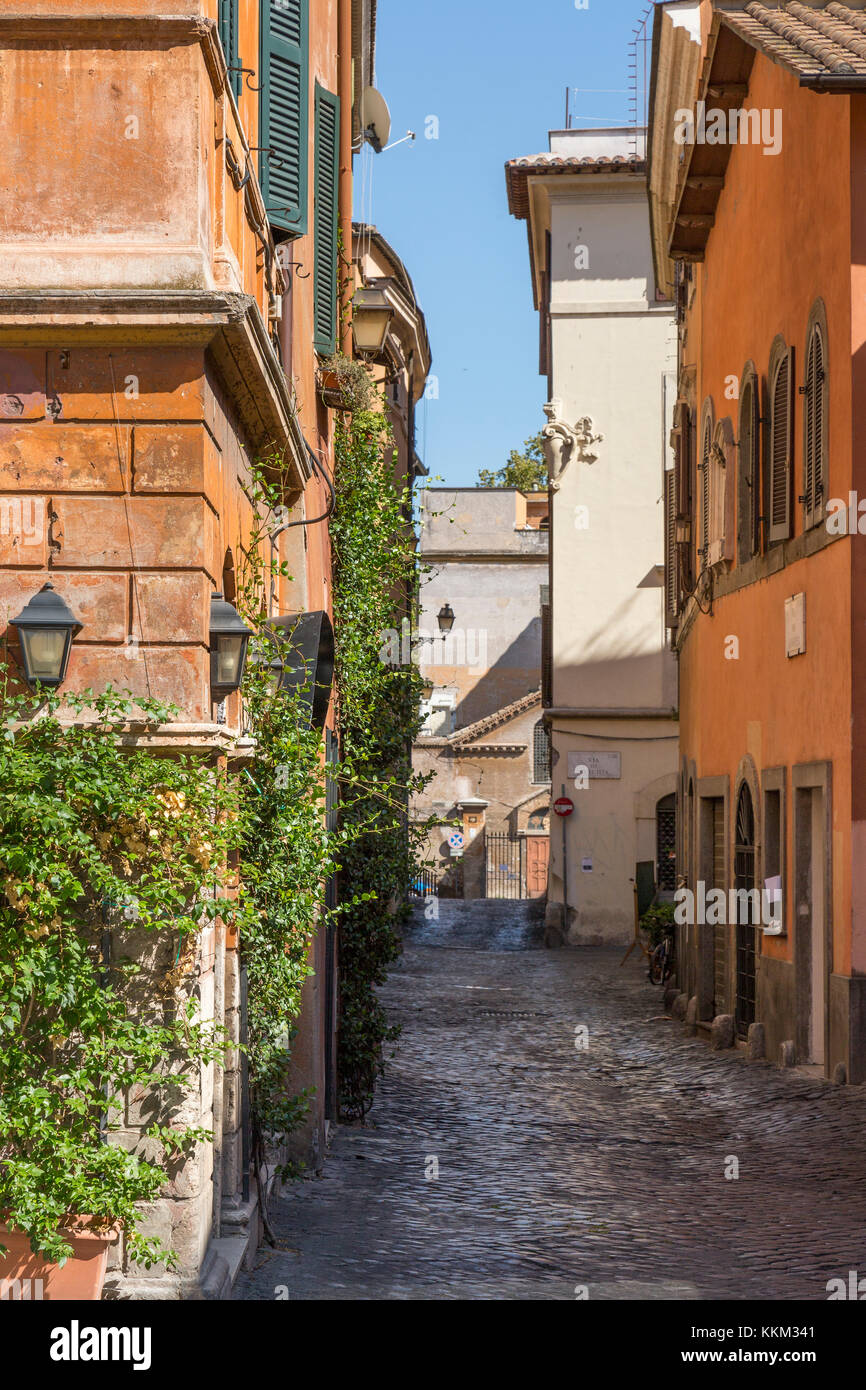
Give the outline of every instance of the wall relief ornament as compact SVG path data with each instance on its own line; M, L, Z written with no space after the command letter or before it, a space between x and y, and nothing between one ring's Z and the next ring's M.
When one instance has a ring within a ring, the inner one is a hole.
M573 428L561 419L562 401L555 398L542 407L549 423L542 429L542 443L548 467L550 487L554 491L559 490L561 476L575 455L579 462L591 464L596 461L598 454L591 452L592 446L603 441L603 435L595 433L594 421L589 417L582 417Z

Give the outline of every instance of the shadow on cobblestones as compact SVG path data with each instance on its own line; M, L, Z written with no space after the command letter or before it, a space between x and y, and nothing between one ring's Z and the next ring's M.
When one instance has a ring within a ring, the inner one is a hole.
M714 1053L662 1015L661 999L634 958L621 970L618 951L491 950L468 945L422 945L410 933L403 958L382 993L390 1016L404 1028L366 1126L337 1129L323 1177L295 1183L274 1205L272 1220L285 1250L261 1250L256 1270L240 1278L236 1298L267 1301L283 1285L290 1299L571 1299L582 1285L593 1299L826 1299L826 1281L865 1265L866 1151L862 1088L836 1088L730 1053ZM575 1048L577 1028L588 1028L588 1050ZM724 1177L731 1156L739 1159L739 1180Z

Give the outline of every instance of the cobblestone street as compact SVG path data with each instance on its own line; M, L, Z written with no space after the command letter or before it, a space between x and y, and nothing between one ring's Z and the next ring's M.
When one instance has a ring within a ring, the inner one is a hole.
M405 953L383 993L391 1018L404 1029L365 1127L341 1127L336 1133L323 1175L289 1187L271 1212L281 1249L261 1249L255 1272L242 1276L235 1297L266 1301L283 1285L291 1299L572 1299L579 1285L594 1299L827 1299L826 1280L866 1268L866 1099L861 1088L837 1088L806 1075L746 1061L742 1052L715 1053L663 1015L661 991L650 986L634 954L622 970L619 950L544 951L535 933L495 929L481 906L467 934L431 923L407 932ZM739 1159L739 1180L725 1180L729 1156ZM578 1027L589 1029L587 1052L574 1047Z

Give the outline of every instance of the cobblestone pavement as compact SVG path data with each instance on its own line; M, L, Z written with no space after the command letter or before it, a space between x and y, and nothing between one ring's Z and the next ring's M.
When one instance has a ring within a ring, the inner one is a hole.
M826 1299L828 1279L866 1271L866 1093L746 1060L740 1052L714 1053L663 1015L661 998L634 957L621 969L619 951L482 950L477 931L467 945L437 945L433 928L407 935L405 953L383 993L389 1012L404 1030L365 1127L339 1127L322 1177L296 1182L274 1206L280 1250L260 1250L257 1270L242 1277L236 1298L270 1300L282 1284L291 1299L572 1299L580 1285L595 1299ZM577 1027L589 1028L588 1051L574 1048ZM739 1180L724 1178L730 1155L739 1159Z

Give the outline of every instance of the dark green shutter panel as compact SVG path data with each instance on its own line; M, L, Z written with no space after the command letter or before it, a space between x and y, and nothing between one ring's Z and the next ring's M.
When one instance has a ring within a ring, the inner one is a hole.
M261 181L264 200L271 224L277 230L301 235L307 230L308 112L309 98L308 57L308 0L264 0L262 7L262 50L261 67L263 88L261 96Z
M240 71L239 47L238 12L239 0L220 0L219 13L219 32L229 72L229 84L236 97L240 94L243 75Z
M319 354L332 354L336 349L337 325L337 271L339 192L339 98L317 85L316 94L315 166L315 196L314 219L315 241L315 272L314 348Z

